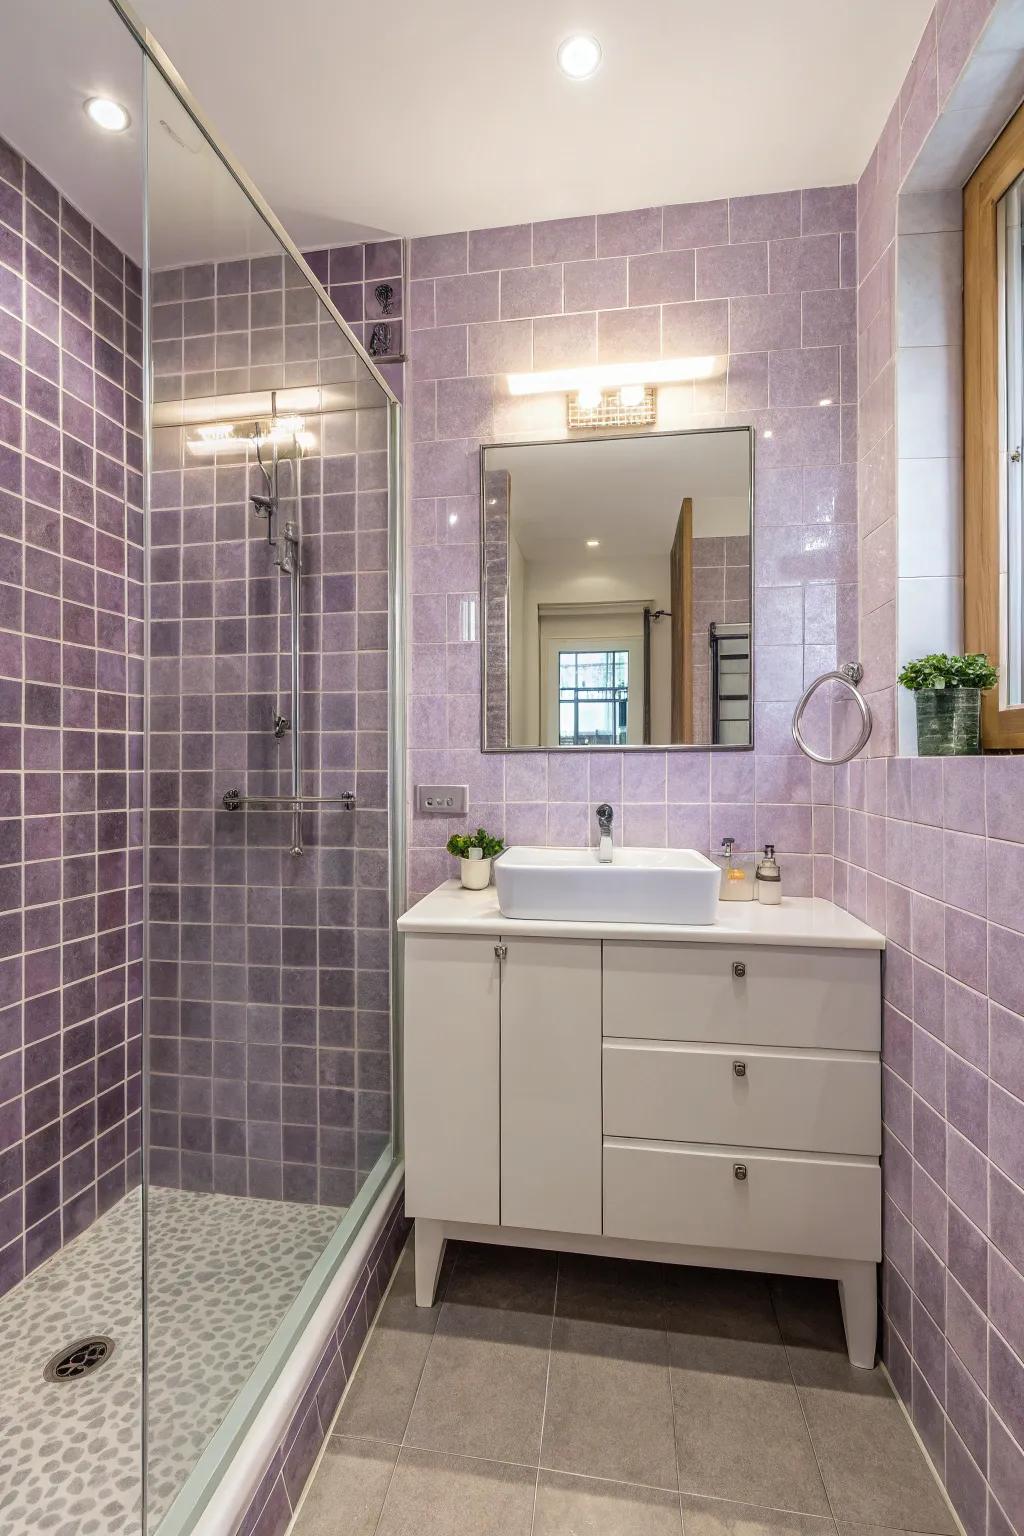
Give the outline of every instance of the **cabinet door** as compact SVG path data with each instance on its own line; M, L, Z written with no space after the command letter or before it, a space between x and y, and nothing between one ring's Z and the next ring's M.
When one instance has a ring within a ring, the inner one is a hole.
M568 941L502 936L507 952L502 964L501 1007L501 1219L502 1225L588 1234L602 1232L601 1028L601 941Z
M478 936L409 935L405 942L404 1056L403 1061L406 1182L406 1208L410 1215L445 1220L495 1224L499 1222L499 966L493 938Z

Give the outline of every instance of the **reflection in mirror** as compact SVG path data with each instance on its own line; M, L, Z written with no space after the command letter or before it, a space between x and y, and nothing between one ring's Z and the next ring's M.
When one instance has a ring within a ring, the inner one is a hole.
M485 750L752 745L751 564L752 434L749 428L722 429L484 447L482 451L482 581L485 633L483 714Z

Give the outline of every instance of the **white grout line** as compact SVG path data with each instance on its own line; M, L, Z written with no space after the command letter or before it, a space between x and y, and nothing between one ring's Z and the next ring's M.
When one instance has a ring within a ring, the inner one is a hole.
M536 1471L533 1506L531 1513L531 1527L530 1536L533 1536L535 1524L540 1475L543 1467L543 1446L553 1347L554 1322L557 1316L558 1288L560 1269L560 1254L555 1253L555 1285L549 1334L548 1352L546 1366L544 1399L542 1409L538 1450L538 1464Z

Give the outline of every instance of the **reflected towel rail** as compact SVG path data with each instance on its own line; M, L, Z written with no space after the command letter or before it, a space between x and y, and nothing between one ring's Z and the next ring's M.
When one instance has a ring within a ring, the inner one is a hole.
M858 663L845 663L837 669L821 674L805 690L795 708L792 723L792 733L794 741L803 753L814 762L826 766L838 766L849 761L861 752L871 735L873 723L870 707L857 686L863 675L863 667ZM858 738L852 747L842 755L831 757L820 754L808 746L801 733L800 724L804 710L817 689L828 681L836 681L849 689L855 699L861 718L861 728Z

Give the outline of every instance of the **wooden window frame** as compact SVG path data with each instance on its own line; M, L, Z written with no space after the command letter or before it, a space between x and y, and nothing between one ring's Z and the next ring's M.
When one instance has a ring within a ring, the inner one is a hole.
M998 280L997 203L1024 169L1024 106L1020 107L964 187L963 410L964 432L964 614L966 650L986 653L1000 668L1000 683L982 696L982 738L985 749L1024 749L1024 705L1006 705L1003 678L1003 628L1000 572L1003 537L1001 522L1002 488L999 352L1001 294Z

